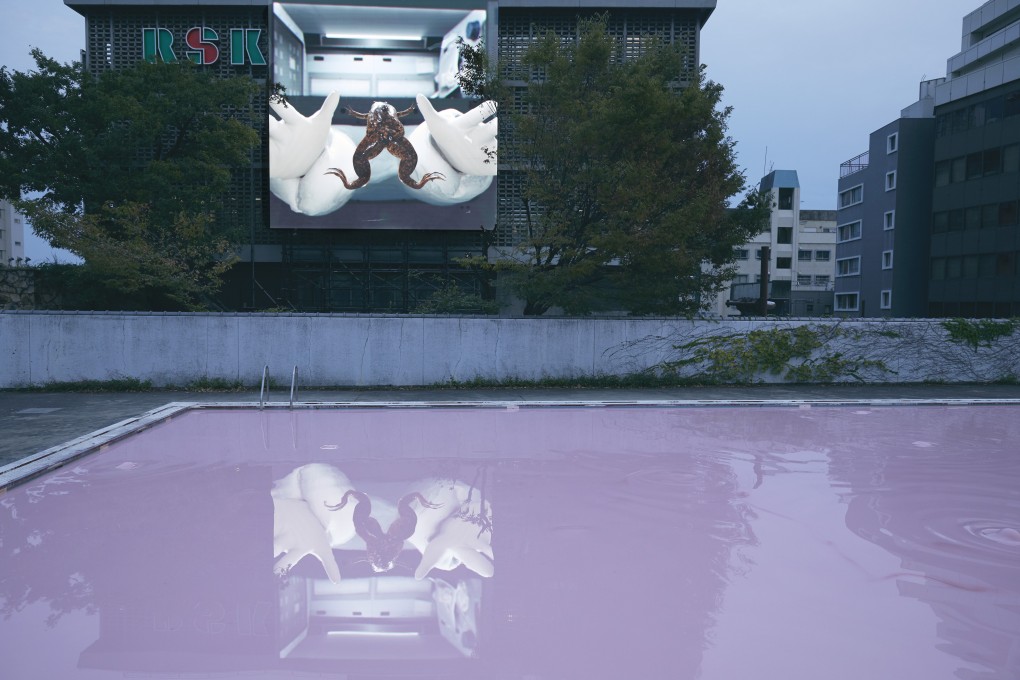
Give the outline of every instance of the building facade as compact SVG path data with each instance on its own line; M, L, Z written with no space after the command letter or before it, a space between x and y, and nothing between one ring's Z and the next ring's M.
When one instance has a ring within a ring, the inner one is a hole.
M7 201L0 201L0 267L6 266L11 267L26 264L24 242L24 216L15 210L12 204Z
M415 104L415 92L423 92L439 106L465 111L471 102L460 97L454 80L457 64L454 38L485 42L503 70L502 77L513 87L525 86L520 60L526 48L549 30L571 38L579 17L606 13L610 33L621 41L626 55L638 54L654 39L686 45L693 68L698 64L700 31L715 7L716 0L637 0L619 3L535 0L308 0L300 3L238 0L64 0L86 19L86 67L93 73L128 67L145 58L152 60L190 59L222 76L245 76L268 86L270 81L283 84L296 111L312 117L330 91L340 91L346 108L365 111L377 100L385 100L401 111ZM243 262L230 272L223 295L224 306L237 309L279 308L321 312L409 312L443 283L455 282L463 290L492 298L494 285L487 274L461 266L464 257L493 257L500 247L517 243L522 225L518 180L508 172L494 178L492 188L444 213L425 201L397 208L392 193L404 187L380 188L367 200L329 214L301 208L300 190L271 177L270 131L262 129L262 146L252 155L250 167L240 169L227 203L241 207L222 217L247 236L241 252ZM333 120L334 131L360 124L337 111ZM409 132L424 119L418 111L403 120ZM257 114L267 120L270 113L264 102Z
M871 133L868 151L841 165L838 183L835 276L835 314L841 316L896 317L917 317L926 315L927 243L932 197L932 148L934 121L930 114L917 118L904 117L914 112L916 108L904 110L904 116Z
M846 316L1010 317L1020 313L1020 0L990 0L962 19L962 51L948 59L946 77L920 83L920 98L891 123L871 134L868 151L842 164L838 186L839 241L837 248L836 314Z
M769 228L736 250L737 271L728 291L724 291L715 304L714 311L723 316L737 316L748 301L759 298L763 249L769 247L768 278L768 298L776 304L769 313L796 316L824 316L833 312L833 282L836 221L835 210L800 209L800 185L796 170L775 170L762 178L759 189L769 194L770 214Z
M1020 0L996 0L988 3L963 18L962 51L948 60L947 76L935 92L934 191L932 206L927 312L932 316L1005 317L1020 315L1020 82Z

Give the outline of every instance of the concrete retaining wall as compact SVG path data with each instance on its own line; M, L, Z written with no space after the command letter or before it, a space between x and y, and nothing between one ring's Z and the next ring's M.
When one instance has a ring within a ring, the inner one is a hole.
M888 369L865 374L865 379L894 382L995 380L1020 374L1020 351L1016 333L995 346L977 347L947 341L944 330L936 320L851 322L813 319L793 320L691 321L679 319L537 319L271 314L175 314L55 312L0 312L0 387L42 385L53 382L134 378L160 385L185 385L198 379L219 379L257 385L265 364L278 384L289 384L292 367L298 366L301 385L431 385L450 381L527 379L630 374L682 357L679 347L699 338L740 334L758 328L784 328L807 324L817 327L841 326L855 331L839 337L840 351L881 360ZM680 370L694 376L705 368L694 364ZM782 375L760 375L763 381L782 382Z

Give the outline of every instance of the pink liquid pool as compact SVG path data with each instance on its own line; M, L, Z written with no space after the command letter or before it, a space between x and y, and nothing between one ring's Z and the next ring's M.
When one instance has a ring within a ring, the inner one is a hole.
M708 680L1017 680L1020 672L1020 405L812 406L476 408L191 409L0 494L0 676L6 680L138 678L418 678L461 680L703 679Z

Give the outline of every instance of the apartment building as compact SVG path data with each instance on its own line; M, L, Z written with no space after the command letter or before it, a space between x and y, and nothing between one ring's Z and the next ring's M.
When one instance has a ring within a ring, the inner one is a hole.
M776 304L768 313L797 316L821 316L833 313L833 292L836 233L836 212L831 210L801 209L799 178L795 170L773 170L760 181L760 190L769 192L771 211L768 229L735 250L737 271L728 291L723 291L712 310L723 316L732 316L751 312L746 303L759 297L764 247L769 247L768 278L768 298Z

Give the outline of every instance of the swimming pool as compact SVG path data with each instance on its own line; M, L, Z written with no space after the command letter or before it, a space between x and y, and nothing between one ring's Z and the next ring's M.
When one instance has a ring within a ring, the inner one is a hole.
M63 466L10 486L0 497L0 650L5 678L234 677L536 678L874 679L1020 678L1020 403L859 403L398 405L284 408L176 405L49 455L26 475L62 460Z

